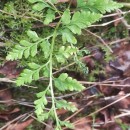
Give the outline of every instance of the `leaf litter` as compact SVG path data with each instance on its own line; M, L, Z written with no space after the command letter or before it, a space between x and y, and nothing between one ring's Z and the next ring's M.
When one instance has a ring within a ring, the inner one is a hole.
M67 110L61 109L57 110L57 114L59 115L62 120L66 120L67 118L74 124L75 128L75 130L90 130L94 129L98 130L102 129L103 130L107 129L112 130L122 130L122 125L123 123L124 127L129 125L129 120L130 120L129 116L130 100L129 96L125 98L123 97L127 94L129 94L130 87L130 79L129 77L130 73L129 69L130 65L129 59L130 48L129 44L124 44L126 45L120 45L120 47L113 49L114 55L116 57L115 59L108 62L103 61L103 53L98 50L99 51L92 51L92 57L91 57L84 59L84 61L89 67L89 73L91 73L95 68L96 67L95 63L102 59L102 62L104 62L103 68L106 72L106 76L98 74L99 78L96 82L88 82L86 86L90 87L90 89L88 89L84 90L81 94L77 94L71 97L67 97L69 101L73 102L77 107L79 112L73 114L68 112ZM7 78L12 79L18 77L18 76L21 71L21 69L17 69L17 64L19 64L15 61L9 61L4 64L4 65L0 67L0 73L4 75ZM8 102L4 102L8 106L15 107L12 110L0 111L0 120L9 121L16 116L12 116L15 112L18 117L21 110L14 103ZM5 130L23 130L29 126L35 120L33 119L29 119L21 122L18 121L20 120L15 121L8 125L7 126ZM12 97L12 92L8 87L4 86L2 86L0 92L0 97L1 101L11 101ZM48 121L48 124L52 126L50 129L50 127L46 127L47 130L49 130L53 129L53 124L55 122L51 122L51 125ZM79 79L74 73L71 73L71 76L76 78ZM26 106L25 109L31 109ZM80 77L80 80L85 79ZM102 78L103 76L103 82L102 80L101 82ZM117 78L113 78L116 77L117 75ZM118 99L123 98L120 100ZM111 80L106 80L109 79ZM62 128L65 129L67 128Z
M116 45L116 46L112 48L114 59L107 61L105 59L105 55L102 49L99 46L95 47L94 45L85 48L90 48L91 55L84 58L83 57L83 61L89 69L88 77L81 76L74 71L67 72L71 76L78 79L82 83L86 85L86 89L80 93L76 93L71 96L65 96L66 100L71 101L78 109L74 114L67 111L68 110L61 109L57 110L58 116L63 120L68 120L75 125L75 130L121 130L128 129L130 125L130 96L129 92L130 88L130 47L129 43L121 42ZM22 102L26 101L26 106L25 103L21 109L21 104L16 104L11 100L15 98L19 101L19 98L12 95L18 91L14 90L13 91L4 84L2 84L0 91L0 100L5 106L0 106L0 121L4 123L2 128L5 130L24 130L30 127L28 126L33 124L35 118L34 118L33 108L33 104L32 100L28 100L23 96L20 101ZM18 68L18 61L6 61L0 68L0 74L5 77L11 79L17 78L22 70L22 68ZM41 129L49 130L53 130L53 124L56 122L50 121L45 122L46 127L42 126ZM89 81L89 75L91 78L91 73L95 77L96 81ZM93 74L94 70L96 70L97 64L100 64L98 72ZM120 23L120 21L116 21L113 25L117 27ZM19 92L28 91L27 89L21 89L20 87ZM33 112L30 114L25 114L25 112L29 112ZM67 2L65 0L58 2ZM63 130L68 130L67 128L63 128ZM5 107L6 106L6 110Z

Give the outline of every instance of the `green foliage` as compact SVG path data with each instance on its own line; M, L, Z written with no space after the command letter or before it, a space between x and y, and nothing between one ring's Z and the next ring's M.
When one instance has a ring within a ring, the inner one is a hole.
M44 24L47 25L55 19L55 12L53 10L49 9L47 11L46 17L44 21Z
M39 99L34 102L35 106L36 104L35 110L36 108L35 112L38 116L42 114L44 111L45 105L47 105L47 100L45 95L46 93L46 91L45 91L38 93L37 96ZM44 118L46 119L45 116ZM44 112L44 114L45 114L45 113ZM46 115L47 117L47 114Z
M66 126L67 128L74 129L74 126L68 121L60 121L60 125L62 126Z
M23 55L26 59L30 56L34 57L37 54L39 45L44 53L45 58L47 58L49 53L48 54L49 50L50 43L49 43L47 38L43 38L43 39L38 37L37 33L33 31L29 30L28 32L27 30L27 34L29 38L28 42L27 40L21 40L19 44L17 46L16 44L12 51L8 54L7 59L8 60L13 60L22 59L23 57Z
M66 100L59 100L61 101L56 101L56 107L60 109L63 108L66 110L68 110L74 112L78 109L77 108L69 102L68 101L68 104Z
M109 49L103 46L101 46L102 49L104 53L104 58L106 62L108 62L113 58L112 53L108 50Z
M67 59L72 55L77 52L78 49L75 47L67 46L65 49L65 46L61 46L59 49L59 50L56 55L55 55L58 62L60 63L64 63L66 60ZM63 52L64 52L64 53L63 54Z
M64 91L68 90L73 91L80 91L84 89L84 87L79 83L77 83L79 82L71 77L69 77L67 73L63 73L57 78L55 78L54 82L57 89L61 90L59 91Z
M23 83L31 83L33 79L34 80L38 80L39 78L39 74L41 67L41 66L35 63L29 63L29 65L31 69L32 70L28 69L26 69L22 72L24 73L21 73L20 77L18 77L18 79L16 81L17 85L20 86L25 84Z
M111 11L119 8L122 7L122 4L117 3L111 0L89 0L86 2L83 0L77 0L77 7L81 9L81 10L85 10L88 11L88 10L92 12L102 13L111 12Z
M20 86L29 83L34 83L31 81L39 80L46 77L47 79L46 84L48 85L43 85L43 90L37 94L37 98L34 102L35 106L35 112L37 116L40 121L46 120L50 118L56 120L56 125L55 130L62 130L61 126L65 126L70 128L74 128L69 122L61 121L57 115L56 110L63 108L73 112L77 110L71 103L64 100L57 100L55 97L55 91L61 93L65 93L69 91L76 91L81 92L84 88L84 86L80 84L77 80L72 78L66 73L61 73L58 78L52 73L57 67L61 66L61 62L63 65L72 61L78 64L80 68L83 68L84 73L87 73L87 69L85 69L85 65L81 62L80 49L78 46L78 41L75 36L82 34L82 30L88 27L94 23L100 20L104 13L112 11L123 6L111 0L87 0L89 1L81 0L77 0L77 7L72 9L69 4L63 4L64 10L65 11L61 10L61 4L57 4L57 0L47 0L49 1L41 0L33 0L23 1L27 4L19 4L20 0L13 2L2 3L6 5L3 8L3 15L0 14L0 19L2 22L6 18L5 28L10 28L16 30L18 29L22 31L19 33L15 31L11 33L10 37L14 40L16 44L12 47L8 54L6 58L8 60L20 60L26 62L27 60L26 66L24 70L16 80L17 86ZM51 102L52 103L48 102L47 96L51 96ZM39 28L38 25L41 25L42 28L34 30L35 28ZM13 6L17 3L18 6ZM3 23L0 24L3 25Z

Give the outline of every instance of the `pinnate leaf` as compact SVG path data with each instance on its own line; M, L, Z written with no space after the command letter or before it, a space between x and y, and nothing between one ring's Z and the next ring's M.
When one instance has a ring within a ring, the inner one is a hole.
M67 46L65 49L65 46L61 46L59 49L58 53L55 55L58 62L60 63L64 63L66 60L68 58L72 55L78 51L79 50L75 47Z
M94 12L99 13L103 13L103 14L107 12L110 12L114 10L122 7L122 4L116 2L111 0L89 0L86 2L83 0L77 0L77 7L81 9L81 10Z
M62 36L63 43L70 42L68 43L76 44L77 42L77 41L72 32L68 29L65 29L61 31L62 35Z
M29 65L31 66L32 70L28 69L25 69L20 75L17 79L16 82L17 86L19 86L23 85L27 83L30 83L34 80L38 80L39 78L40 69L38 67L39 66L34 63L31 63ZM30 65L32 64L32 66ZM37 67L37 70L36 68Z
M44 21L44 24L47 25L55 19L55 12L53 10L49 9L47 11L46 17Z
M33 41L37 41L39 38L36 32L34 31L29 30L28 29L27 34L31 40L32 39Z
M30 52L32 57L34 57L37 53L37 44L36 44L32 46L30 50L32 52Z
M41 11L45 8L50 6L46 3L44 2L40 2L35 4L34 4L32 8L33 8L33 10L37 11Z
M66 100L58 100L60 101L56 101L56 107L60 109L63 108L66 110L68 110L74 112L78 109L73 105L72 104L71 102L67 102Z
M84 88L84 86L80 84L77 80L72 78L73 77L69 77L67 73L62 73L59 77L54 80L55 86L55 87L61 91L67 91L65 90L76 91L82 91Z
M68 121L60 121L60 125L62 126L66 126L67 128L74 129L74 125Z
M71 19L70 10L68 9L66 9L63 14L61 18L63 24L65 24L65 25L70 23L70 17Z
M20 43L21 46L23 46L27 47L33 45L31 43L25 40L21 40Z
M42 113L43 114L44 111L42 110L45 108L45 104L46 106L48 102L46 98L46 91L42 91L44 92L41 92L37 94L39 98L39 100L38 98L35 102L34 100L35 108L35 112L39 117Z
M42 50L44 54L45 58L48 58L50 54L49 55L50 49L50 44L48 40L43 40L40 44Z
M29 63L28 66L32 69L36 69L40 68L40 65L37 64L33 62L34 63Z

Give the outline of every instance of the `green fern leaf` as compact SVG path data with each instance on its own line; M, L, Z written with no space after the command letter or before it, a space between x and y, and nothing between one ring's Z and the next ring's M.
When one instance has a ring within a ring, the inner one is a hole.
M17 86L20 86L25 84L26 83L31 83L33 79L34 80L38 80L39 79L39 75L40 71L41 67L40 69L41 66L35 63L29 63L29 65L32 70L28 69L25 69L20 75L17 79L16 82Z
M29 63L28 66L32 69L39 69L40 67L41 66L37 64L33 62L34 63Z
M100 19L102 16L101 14L94 13L82 11L80 12L75 12L72 18L72 20L70 24L72 24L76 25L80 28L82 29L88 27L89 26Z
M28 58L30 54L33 58L37 53L37 43L35 44L36 43L32 44L32 45L28 47L29 46L16 45L12 51L12 52L9 53L6 58L8 60L14 60L21 59L23 56L23 54L25 58Z
M39 121L43 121L49 118L50 118L49 112L44 111L43 113L40 113L40 110L38 109L34 112L37 114L38 113L37 117ZM38 110L39 110L39 111L38 112Z
M39 38L36 32L34 31L28 30L27 33L28 37L34 41L34 42L38 40Z
M100 19L102 16L101 14L94 13L82 11L81 12L77 11L77 13L76 11L72 17L71 21L67 24L66 25L66 29L62 30L62 39L64 43L67 41L74 44L77 42L75 38L71 32L73 32L75 34L81 34L81 29L83 29L89 26ZM65 28L64 26L63 28Z
M40 97L38 100L34 101L35 107L35 112L38 116L42 114L43 114L44 110L43 109L45 108L45 104L46 106L48 102L46 98L46 91L41 92L43 93L40 92L40 95L38 92L37 96L38 94L38 97Z
M60 101L56 101L56 106L58 109L65 108L63 109L68 110L74 112L78 109L73 105L72 104L71 102L67 102L66 100L58 100Z
M59 49L58 53L54 55L56 56L56 58L59 63L64 63L66 60L68 58L72 55L78 51L76 47L67 46L65 49L65 46L61 46Z
M34 4L32 8L33 8L33 10L37 11L41 11L46 8L50 6L45 2L39 2L35 4Z
M75 38L72 33L69 29L65 29L61 31L63 43L65 44L67 42L74 44L78 43L77 42L76 38Z
M66 26L75 34L81 35L81 28L79 26L75 25L69 25L71 26Z
M16 45L14 49L13 49L11 53L10 51L6 58L8 60L14 60L21 59L24 53L25 49L26 48L19 45Z
M60 121L60 125L62 126L66 126L67 128L74 129L74 125L68 121Z
M49 54L50 50L50 44L48 40L43 40L40 44L42 50L44 54L44 57L47 59L49 57L50 53Z
M72 77L69 77L67 73L62 73L59 77L54 80L55 86L58 90L63 91L69 90L72 91L82 91L84 88L84 86L79 83L76 79L72 79Z
M30 49L30 53L33 58L37 53L37 44L33 45Z
M78 0L77 4L78 2L77 7L80 8L82 10L95 12L98 13L103 13L103 14L107 12L110 12L114 10L122 7L122 4L120 4L111 0L89 0L86 2L83 1L85 0Z
M47 12L46 17L44 21L44 24L47 25L52 22L55 18L55 11L54 11L50 9L48 9Z
M28 48L24 50L24 57L27 59L29 57L30 53L30 49ZM19 58L20 59L23 57ZM23 53L22 52L22 54L23 54Z
M68 9L66 9L63 14L61 18L63 24L65 24L65 25L70 23L70 17L71 19L70 10Z
M21 46L27 47L31 46L31 43L25 40L21 40L20 43Z

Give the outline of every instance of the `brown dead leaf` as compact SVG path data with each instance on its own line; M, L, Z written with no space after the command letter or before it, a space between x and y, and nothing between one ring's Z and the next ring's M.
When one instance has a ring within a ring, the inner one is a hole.
M114 107L119 108L117 109L121 108L119 109L125 109L129 108L130 104L130 97L128 98L126 98L115 104L114 103Z
M95 65L95 61L90 57L87 57L87 56L83 58L83 62L89 67L89 70L92 70L93 69Z
M118 25L121 21L122 20L117 20L115 19L119 19L119 15L118 17L117 15L112 18L115 18L113 19L117 21L114 22L114 26L118 26Z
M6 101L4 103L7 105L11 105L12 103L11 98L12 100L12 94L10 90L11 89L9 89L5 87L5 89L1 89L0 92L0 100L2 101Z
M8 62L4 63L4 65L0 67L0 73L6 76L6 77L11 79L14 78L18 77L22 69L21 68L17 68L17 66L18 62L16 61L6 61Z
M20 109L19 108L15 108L12 110L4 111L0 111L0 119L9 120L10 115L16 113L20 111Z
M0 114L4 114L9 115L20 111L20 109L19 108L15 108L12 110L4 111L0 111Z
M8 121L9 119L8 115L0 115L0 119Z
M53 121L52 120L48 120L47 123L48 126L46 126L45 130L54 130L53 125Z
M130 97L126 97L128 98L125 98L114 104L111 106L114 108L118 111L120 109L128 109L130 106ZM109 101L105 102L109 104L119 99L124 97L126 95L121 95L117 94L119 95L118 98L112 99L110 99Z
M61 115L66 113L68 111L64 109L60 109L56 111L57 113L57 115Z
M120 125L115 123L116 124L112 124L110 125L105 129L112 130L123 130Z
M4 130L23 130L31 124L34 120L35 119L30 118L32 119L28 119L27 121L21 123L17 123L11 124Z
M102 53L98 50L94 51L92 53L93 58L98 61L99 60L103 60L103 55L104 57L103 53Z
M130 85L130 77L127 78L122 81L121 82L121 86L122 84L121 90L125 93L129 93L130 91L130 87L128 86L124 86L126 85Z
M76 125L75 130L92 130L90 126L91 125L84 124L82 124L77 126Z
M106 109L99 112L104 116L104 122L107 123L109 121L110 117L110 116L107 110Z
M109 83L108 85L100 85L99 87L101 92L106 96L110 96L118 94L120 90L120 88L112 86L110 85L109 87ZM114 85L114 84L115 83L111 84Z
M75 125L75 130L92 130L90 125L89 124L92 120L89 118L83 118L79 120Z
M115 49L114 50L114 54L117 58L113 61L110 62L110 67L111 67L116 70L121 71L122 71L124 76L130 76L130 61L129 63L130 59L130 44L121 44L121 46Z

